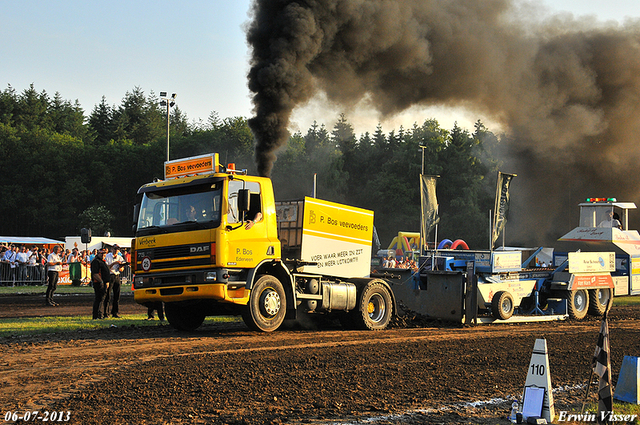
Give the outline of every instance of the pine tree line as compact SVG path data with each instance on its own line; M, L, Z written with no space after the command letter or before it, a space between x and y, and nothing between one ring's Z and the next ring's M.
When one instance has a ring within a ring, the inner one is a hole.
M108 231L117 236L131 236L132 212L137 188L163 174L163 163L166 157L166 112L153 92L147 95L138 87L126 93L119 105L108 105L104 96L87 117L79 104L64 100L58 92L51 96L44 91L38 93L33 85L19 94L10 86L0 93L0 165L4 175L0 183L0 234L15 236L43 236L61 239L68 235L77 235L82 227L91 227L95 235ZM439 231L440 238L463 239L472 247L485 247L488 236L487 211L493 207L496 171L499 165L495 153L500 140L478 121L472 133L455 125L451 130L443 129L435 119L426 119L423 123L385 133L380 125L373 131L357 136L345 115L340 115L331 130L315 122L305 133L292 134L288 143L280 152L272 174L277 200L298 199L312 194L315 174L317 178L317 193L320 198L374 210L376 227L384 246L399 231L418 231L420 215L419 175L424 162L424 174L439 175L437 188L441 220ZM214 111L207 120L189 123L185 114L175 105L170 114L171 159L217 152L223 163L233 162L255 174L253 138L245 117L220 118Z

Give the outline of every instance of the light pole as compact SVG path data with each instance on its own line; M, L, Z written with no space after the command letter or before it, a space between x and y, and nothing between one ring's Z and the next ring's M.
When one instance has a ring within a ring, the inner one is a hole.
M177 95L176 93L173 93L171 97L167 97L167 92L160 92L160 99L163 99L160 103L161 106L166 106L167 110L166 114L167 118L167 141L166 160L169 161L170 159L169 155L170 135L170 107L174 106Z

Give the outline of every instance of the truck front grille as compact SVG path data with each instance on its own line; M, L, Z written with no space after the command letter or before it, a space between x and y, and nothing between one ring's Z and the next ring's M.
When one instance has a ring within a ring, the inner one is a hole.
M144 273L143 265L146 257L150 262L151 267L148 271L154 271L195 267L200 266L210 266L212 262L211 251L211 243L194 244L164 247L142 249L137 251L137 256L136 273Z

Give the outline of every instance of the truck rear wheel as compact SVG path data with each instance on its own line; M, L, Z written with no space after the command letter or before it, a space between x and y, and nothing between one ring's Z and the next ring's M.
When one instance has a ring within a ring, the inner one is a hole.
M201 313L196 309L191 309L184 306L178 305L175 303L165 303L165 314L171 326L180 331L192 331L198 328L203 322L205 318L205 314Z
M609 306L612 301L611 290L610 288L602 288L596 289L589 290L589 305L588 312L590 315L599 316L603 315Z
M493 297L491 303L491 312L492 316L496 319L506 320L510 318L513 314L515 306L514 305L514 301L512 296L509 292L505 291L498 291Z
M369 282L361 291L356 308L353 312L351 312L354 324L358 329L369 330L381 330L386 328L390 322L393 308L392 303L391 296L388 290L382 283L376 282Z
M267 332L274 331L280 327L284 320L286 312L286 297L284 289L280 281L272 275L263 275L258 278L251 291L249 302L243 310L242 315L245 324L252 329Z
M569 317L573 319L579 320L583 319L586 315L588 311L589 307L589 297L586 290L577 290L573 291L569 291L566 295L568 302L568 309Z

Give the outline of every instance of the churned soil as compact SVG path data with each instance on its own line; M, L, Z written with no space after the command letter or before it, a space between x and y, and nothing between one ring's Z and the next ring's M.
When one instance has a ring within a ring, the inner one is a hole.
M116 318L111 329L0 339L0 413L35 411L68 412L71 424L506 424L512 397L521 395L535 339L546 338L556 410L580 414L600 325L598 317L583 321L575 321L469 326L451 325L429 320L403 320L384 332L343 331L331 323L323 323L323 328L293 325L272 333L251 332L242 322L207 323L194 332L177 332L169 326L141 327L119 326ZM640 355L640 309L636 307L614 307L609 316L614 383L624 355ZM42 299L33 297L0 297L0 317L91 314L91 297L57 300L62 306L40 312ZM123 312L144 312L129 296L122 299ZM588 401L596 400L593 387Z

